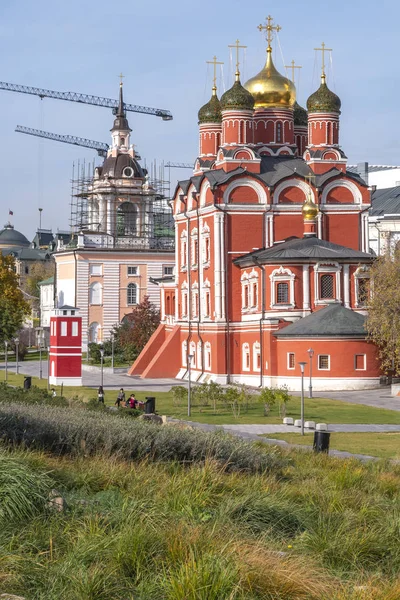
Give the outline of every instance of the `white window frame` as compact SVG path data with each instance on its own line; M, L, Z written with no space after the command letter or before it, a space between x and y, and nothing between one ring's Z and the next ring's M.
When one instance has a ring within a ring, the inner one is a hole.
M103 274L103 266L102 264L94 263L90 263L89 267L89 271L91 276L102 276Z
M196 281L192 286L192 295L191 293L192 299L192 318L195 319L199 319L199 293L198 284Z
M182 344L182 365L183 367L187 367L187 341L185 340Z
M366 371L366 368L367 358L365 353L354 354L354 370L357 371ZM364 360L364 366L360 369L361 368L357 368L357 356L362 356Z
M191 368L195 369L196 367L196 360L197 356L196 349L196 343L193 341L191 341L190 344L189 348L190 348L189 354L192 356L191 364Z
M166 276L173 276L174 272L174 266L172 265L163 265L163 275ZM170 270L172 271L168 273L167 273L167 269Z
M324 354L319 354L317 364L318 370L323 371L330 371L330 355ZM323 357L327 357L328 359L328 367L326 368L321 368L320 365L320 359Z
M206 342L204 346L204 366L205 370L210 371L211 371L211 344L210 342Z
M280 266L279 268L274 270L270 275L271 289L271 298L270 307L273 309L290 309L295 308L295 302L294 287L296 275L289 269ZM277 303L277 298L276 289L278 283L289 283L289 302L286 304Z
M314 303L317 305L322 305L341 302L342 298L341 281L341 276L342 266L335 262L327 262L329 261L317 263L314 267ZM333 275L335 279L334 284L335 297L332 299L320 299L320 275L329 274Z
M139 267L136 265L128 265L127 268L127 276L130 277L135 276L139 276ZM135 270L132 272L130 272L130 270Z
M368 300L364 303L359 303L359 282L361 279L370 281L369 268L364 264L363 266L358 267L354 274L355 288L355 308L364 308L366 309L368 305Z
M72 323L72 334L70 334L74 337L77 337L79 333L79 331L78 322L74 321Z
M126 298L127 306L136 306L139 302L139 298L138 285L135 283L131 283L127 285L126 294ZM130 292L130 290L135 290L135 301L131 302L129 298Z
M188 318L189 309L188 300L189 302L188 285L186 281L182 283L181 290L181 318L187 320ZM186 308L186 310L183 309Z
M191 268L195 270L196 269L198 268L198 259L199 243L199 239L198 230L199 229L195 228L191 231ZM196 249L196 242L197 244L197 252Z
M243 343L242 346L242 367L243 371L247 371L247 372L251 370L250 355L250 347L248 343Z
M102 306L102 299L103 291L102 284L99 282L94 282L90 285L89 290L89 301L90 305ZM93 296L95 292L96 296Z
M187 229L186 229L182 231L180 238L180 265L181 265L180 269L181 271L185 271L187 270L188 262L188 248Z
M290 370L295 370L295 353L293 352L288 352L287 355L287 369ZM290 357L293 356L293 366L290 366Z
M65 337L67 336L67 321L61 321L60 334L60 336Z
M261 349L260 342L256 341L258 342L253 343L253 371L258 372L262 371L261 370ZM259 361L258 359L259 356Z
M203 308L202 314L203 318L208 319L212 318L211 317L211 295L210 286L211 288L210 282L207 278L203 284L202 296ZM209 315L207 308L208 304L210 308ZM209 300L209 302L207 302L207 297Z
M204 268L210 267L210 255L211 251L210 240L210 227L205 222L201 231L201 260ZM208 247L208 252L206 251Z

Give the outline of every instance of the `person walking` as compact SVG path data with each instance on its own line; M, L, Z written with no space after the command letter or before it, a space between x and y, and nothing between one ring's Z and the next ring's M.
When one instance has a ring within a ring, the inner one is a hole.
M102 386L99 386L98 393L98 400L99 402L104 404L104 391Z
M121 405L121 403L125 403L125 393L123 388L120 388L115 404L119 409Z

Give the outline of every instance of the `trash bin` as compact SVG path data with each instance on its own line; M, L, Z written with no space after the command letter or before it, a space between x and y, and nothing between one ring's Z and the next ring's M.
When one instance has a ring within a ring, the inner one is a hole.
M155 413L155 402L156 398L154 397L146 397L145 408L145 414L151 414Z
M315 431L314 436L313 448L316 453L324 452L328 453L329 451L330 432L324 431Z
M30 376L26 376L24 377L24 381L23 388L27 390L31 388L32 381L32 377Z

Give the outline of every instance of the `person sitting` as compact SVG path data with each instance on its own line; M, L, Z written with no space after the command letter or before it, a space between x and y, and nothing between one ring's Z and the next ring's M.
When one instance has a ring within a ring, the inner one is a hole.
M136 409L138 404L138 401L137 401L134 393L133 392L130 396L129 401L129 407L132 409Z

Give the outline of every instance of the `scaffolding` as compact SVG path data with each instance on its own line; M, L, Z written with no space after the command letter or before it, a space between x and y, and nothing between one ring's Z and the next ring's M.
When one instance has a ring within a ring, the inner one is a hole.
M111 186L103 205L97 200L103 192L96 187L95 170L95 161L89 162L83 160L73 164L71 181L70 224L73 246L77 241L78 234L84 235L85 246L105 248L120 248L173 250L175 240L173 215L169 204L170 182L165 176L165 167L164 162L159 163L155 160L145 167L146 179L143 186L136 183L136 188L127 186L125 191L122 185L115 188Z

